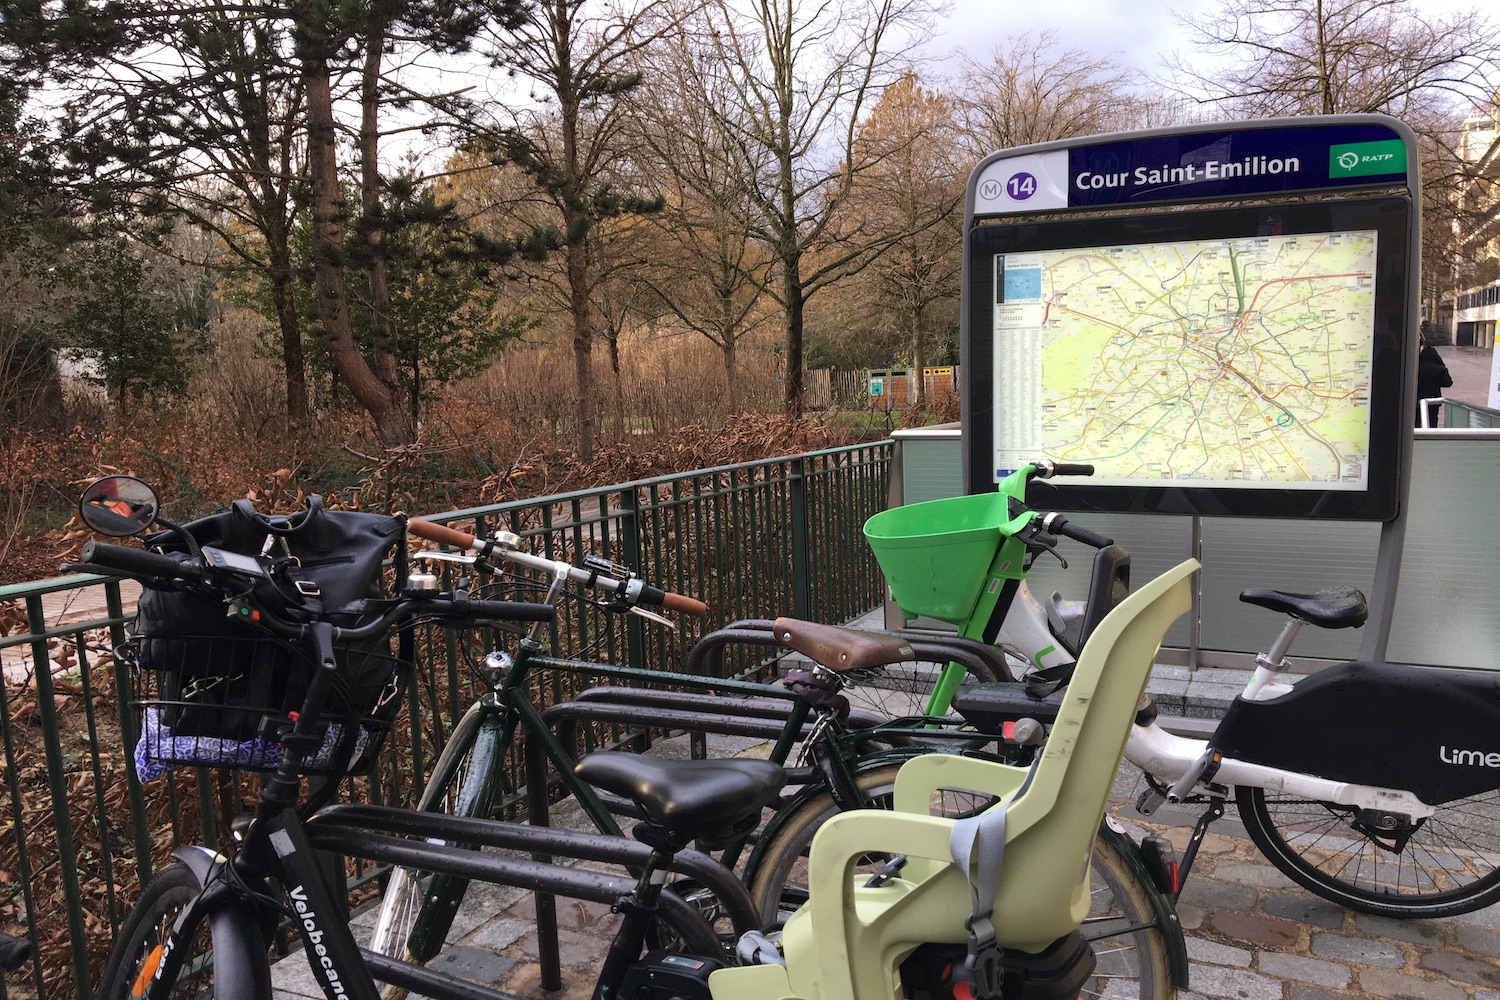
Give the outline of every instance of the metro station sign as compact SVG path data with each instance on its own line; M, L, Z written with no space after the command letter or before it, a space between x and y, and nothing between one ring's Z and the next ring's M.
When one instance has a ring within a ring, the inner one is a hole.
M1001 159L986 166L975 180L972 210L975 216L1121 205L1146 205L1299 193L1362 185L1403 183L1408 170L1405 142L1394 131L1379 122L1299 125L1158 135L1133 140L1092 143Z

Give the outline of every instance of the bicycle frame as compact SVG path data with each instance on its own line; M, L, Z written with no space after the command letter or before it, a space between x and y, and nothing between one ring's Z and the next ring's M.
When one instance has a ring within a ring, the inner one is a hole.
M175 854L195 872L204 891L184 912L165 943L147 996L158 999L176 978L190 949L182 946L206 919L213 930L216 970L224 980L244 985L247 999L271 997L265 954L275 921L255 922L248 897L269 894L269 880L282 885L311 966L329 1000L378 1000L373 977L443 1000L507 995L480 989L467 981L359 949L336 897L328 889L316 851L325 850L374 861L410 865L463 877L610 904L633 893L635 880L592 870L486 854L440 841L541 853L640 868L652 854L648 846L622 838L366 805L331 805L304 820L290 807L257 821L242 850L231 860L202 848L181 849ZM752 929L759 922L747 894L732 874L706 855L684 850L676 855L668 869L711 888L737 934ZM720 949L717 934L696 909L669 893L662 894L659 915L693 952L712 956Z
M559 658L544 654L540 624L520 642L515 659L486 678L490 688L464 715L445 747L433 785L448 786L464 757L470 757L483 785L476 787L478 803L495 803L502 758L519 730L527 735L528 822L537 829L548 825L548 774L556 774L600 833L620 838L620 826L597 790L573 775L572 737L556 734L548 719L563 722L557 705L543 713L530 699L529 682L535 671L555 670L642 685L665 685L784 704L785 709L741 731L775 738L770 760L785 765L796 742L809 736L809 703L789 690L751 681L703 676L690 671L715 651L714 642L699 643L686 674ZM660 697L652 704L633 706L594 704L576 708L574 718L595 721L616 721L647 728L681 728L721 732L734 729L736 723L710 710L674 710L662 706ZM428 891L428 900L413 928L409 946L413 954L429 958L445 938L464 890L462 873L452 873ZM800 793L803 798L825 787L851 808L862 805L855 782L856 768L847 764L857 740L844 735L806 777L811 783ZM536 898L542 983L550 989L561 983L553 894L541 889ZM724 848L720 860L723 872L734 868L745 847L744 839ZM860 729L859 739L911 730L912 722L881 729ZM910 755L886 752L867 756L872 766ZM949 640L938 640L944 655L976 655L974 650L953 649ZM435 816L445 803L425 800L418 808ZM759 852L747 861L746 882L753 877ZM563 577L557 575L548 596L555 602ZM941 730L924 731L924 738L941 739ZM540 859L548 856L544 843L536 848Z
M964 620L957 622L959 636L1018 651L1035 670L1075 663L1076 657L1053 632L1046 612L1025 584L1033 557L1019 533L1030 523L1034 513L1027 509L999 527L1001 542L986 571L977 602ZM1097 623L1121 596L1113 585L1127 572L1128 562L1121 549L1118 556L1105 557L1106 549L1095 559L1088 603L1092 608L1085 622L1084 633L1076 638L1080 648L1090 625ZM965 674L960 664L949 664L942 670L925 710L928 716L945 716ZM1027 485L1038 467L1027 464L999 481L996 491L1024 509Z

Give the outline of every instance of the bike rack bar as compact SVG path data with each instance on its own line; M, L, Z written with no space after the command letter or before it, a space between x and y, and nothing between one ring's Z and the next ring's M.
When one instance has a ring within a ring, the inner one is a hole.
M644 844L626 838L470 817L461 817L364 804L337 804L324 807L305 824L316 847L336 843L353 845L350 855L378 860L394 860L429 870L420 857L398 858L384 856L403 848L420 850L441 845L428 843L414 844L396 837L378 837L381 855L366 851L358 837L390 833L422 840L446 840L501 849L550 854L629 867L644 866L652 850ZM699 851L686 849L676 854L669 870L695 880L714 892L737 934L759 927L759 916L743 884L715 860ZM499 862L508 860L459 850L458 854ZM634 881L624 881L626 895L634 889ZM559 868L528 860L527 864ZM601 901L614 902L618 893ZM481 880L494 881L479 874Z

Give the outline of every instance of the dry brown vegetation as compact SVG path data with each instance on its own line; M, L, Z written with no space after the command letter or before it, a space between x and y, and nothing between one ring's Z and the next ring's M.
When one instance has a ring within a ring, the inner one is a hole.
M571 358L565 346L528 345L510 349L483 375L426 397L417 445L381 452L362 413L325 388L316 419L304 427L286 425L276 362L257 356L253 338L235 332L218 337L185 399L154 405L143 401L121 419L82 394L71 401L66 431L15 435L4 441L0 464L0 585L52 576L84 537L70 512L82 484L97 475L127 470L159 488L169 516L181 521L249 495L267 510L293 509L313 491L340 506L428 513L616 483L842 444L859 432L823 413L817 420L788 421L771 413L779 404L775 354L759 349L744 366L737 393L746 410L726 414L721 356L707 340L683 334L633 338L622 345L620 372L599 361L601 444L586 463L568 445L572 403Z

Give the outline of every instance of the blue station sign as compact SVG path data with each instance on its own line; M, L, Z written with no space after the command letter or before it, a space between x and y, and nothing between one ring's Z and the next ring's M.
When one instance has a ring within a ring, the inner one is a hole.
M972 214L976 216L1124 205L1146 205L1310 192L1351 187L1405 183L1409 167L1405 143L1396 131L1378 122L1318 124L1315 118L1307 124L1195 131L1183 130L1137 138L993 156L974 178Z

